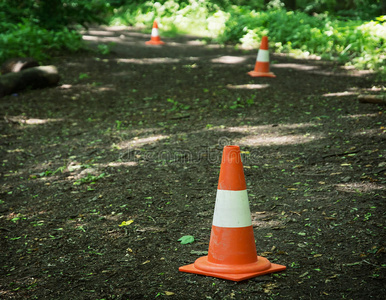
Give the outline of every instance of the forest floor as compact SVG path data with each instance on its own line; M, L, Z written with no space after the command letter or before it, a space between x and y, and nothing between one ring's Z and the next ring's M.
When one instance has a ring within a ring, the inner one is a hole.
M385 105L359 103L358 94L381 94L383 83L377 82L372 74L343 68L335 63L312 59L296 59L271 53L271 70L277 78L251 77L246 73L254 69L257 50L244 50L202 42L194 37L160 38L167 43L162 46L145 46L150 34L124 28L96 28L83 35L94 51L57 57L51 62L59 68L61 79L58 87L23 92L0 99L0 176L0 299L282 299L384 299L386 270L385 235L386 142ZM288 268L284 271L257 277L239 282L180 272L177 268L193 262L208 251L222 151L225 145L240 145L258 255ZM195 237L193 243L181 244L178 240L187 235Z

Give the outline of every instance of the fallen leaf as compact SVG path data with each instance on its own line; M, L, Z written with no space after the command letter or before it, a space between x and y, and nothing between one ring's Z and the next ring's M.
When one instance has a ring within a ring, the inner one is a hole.
M208 251L201 251L191 250L191 252L189 253L200 256L203 255L207 255L208 253Z
M306 272L300 275L299 278L305 277L305 276L309 274L309 273L307 270Z
M127 226L133 223L135 221L133 220L127 220L129 221L124 221L119 225L120 227L125 226Z
M301 214L301 212L292 211L288 211L291 213L296 214L300 216Z
M278 284L274 283L268 283L263 286L265 294L266 293L271 293L271 291L277 287L278 287Z
M149 261L151 260L148 260L142 263L142 265L144 265L151 262Z
M168 291L166 291L164 292L166 296L170 296L175 295L175 293Z
M279 230L284 229L287 227L283 226L276 226L271 228L274 230Z
M194 241L194 237L190 235L187 235L182 237L177 241L180 241L181 244L186 244L193 243Z

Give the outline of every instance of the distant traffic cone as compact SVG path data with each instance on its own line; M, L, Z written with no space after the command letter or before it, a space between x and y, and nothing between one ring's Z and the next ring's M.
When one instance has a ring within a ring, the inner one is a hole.
M151 34L151 40L147 41L146 44L151 45L161 45L165 43L160 39L158 28L158 25L156 21L154 21L153 24L153 26Z
M256 61L254 70L247 73L251 76L254 77L277 77L272 72L268 72L270 71L269 57L268 42L268 37L263 35L262 39L260 49L259 49Z
M255 241L250 212L245 180L239 146L225 146L223 153L212 226L208 255L199 258L192 264L180 267L179 271L215 277L235 281L239 281L266 274L286 270L285 266L270 263L266 258L257 256Z

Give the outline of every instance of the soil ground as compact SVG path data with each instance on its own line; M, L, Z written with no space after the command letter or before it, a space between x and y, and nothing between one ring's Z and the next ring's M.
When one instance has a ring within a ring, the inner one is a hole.
M304 299L384 299L386 291L385 220L386 175L385 106L357 102L359 93L381 94L382 83L376 82L373 75L345 69L334 63L317 60L302 60L271 54L271 68L277 78L252 78L246 74L254 68L257 50L244 50L201 42L194 37L162 38L165 46L146 46L151 35L128 28L96 28L84 34L84 38L95 51L57 57L52 61L58 68L62 78L59 87L27 91L0 99L1 160L0 229L0 299ZM241 146L242 156L258 255L287 267L285 271L238 282L179 272L179 267L193 262L208 251L220 164L223 147L232 144ZM177 240L186 235L194 236L194 243L182 244Z

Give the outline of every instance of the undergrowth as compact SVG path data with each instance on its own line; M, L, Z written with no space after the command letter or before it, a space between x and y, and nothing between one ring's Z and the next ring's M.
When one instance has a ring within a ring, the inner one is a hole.
M82 26L87 28L87 24L104 22L104 18L109 10L109 0L43 0L39 1L31 0L15 0L11 1L0 1L0 64L9 58L20 57L32 57L39 61L47 60L50 56L59 52L68 51L76 51L82 48L83 44L81 36L77 29Z
M60 30L48 30L27 21L17 24L7 24L8 28L0 35L0 57L1 61L14 57L32 57L39 61L43 61L47 59L56 51L76 51L82 48L83 45L81 36L77 31L64 28Z

